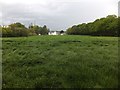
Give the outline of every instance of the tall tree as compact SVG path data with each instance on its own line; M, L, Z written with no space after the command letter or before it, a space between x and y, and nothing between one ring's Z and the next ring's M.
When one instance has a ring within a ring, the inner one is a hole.
M80 24L75 26L71 26L73 27L67 29L67 34L82 35L90 35L105 36L118 36L118 19L116 15L109 15L105 18L103 18L97 19L93 22L85 24L85 23Z

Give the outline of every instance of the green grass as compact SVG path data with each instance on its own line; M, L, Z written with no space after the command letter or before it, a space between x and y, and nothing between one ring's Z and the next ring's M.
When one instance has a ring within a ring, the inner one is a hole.
M70 36L64 35L66 36L34 36L30 37L14 38L3 38L2 41L3 41L2 45L3 55L2 53L3 59L2 63L3 75L3 84L2 82L3 88L114 88L118 86L118 76L117 78L118 72L118 38L116 37L102 37L80 36Z

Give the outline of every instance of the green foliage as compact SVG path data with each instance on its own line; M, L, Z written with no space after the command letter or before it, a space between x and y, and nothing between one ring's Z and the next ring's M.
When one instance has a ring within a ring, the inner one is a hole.
M41 31L42 36L43 35L47 35L49 31L49 28L48 30L46 25L44 25Z
M80 25L75 25L67 29L66 33L69 35L87 35L102 36L118 36L118 34L119 24L118 26L119 18L115 15L109 15L105 18L96 19L94 22L89 23L85 24L87 23L78 24ZM3 29L1 26L2 30L2 31L0 30L2 32L2 36L5 37L15 37L28 36L39 35L39 34L43 35L47 35L49 31L49 30L45 24L43 27L36 25L30 25L29 28L27 28L22 24L18 22L16 23L10 24L9 27L5 28L7 27L3 27Z
M43 27L39 27L38 25L33 26L32 24L31 26L29 26L30 33L32 30L32 33L39 35L39 34L43 35L47 35L49 31L49 30L45 24Z
M28 28L29 32L29 36L38 35L39 33L38 29L39 31L39 26L35 25L35 26L30 25L32 26L29 26L29 30Z
M73 36L69 35L59 36L49 36L43 35L45 36L36 36L16 38L3 38L2 40L3 44L2 51L2 73L3 77L2 87L5 88L117 88L118 86L118 70L119 72L118 65L118 38L116 37L107 37L77 36L79 35Z
M26 27L22 24L17 22L18 23L11 24L7 27L3 27L2 30L2 36L5 37L17 37L28 36L28 31Z
M47 35L49 31L49 30L45 24L43 27L40 27L37 25L32 26L34 25L29 26L29 28L27 28L22 24L18 22L16 23L11 24L7 27L1 27L1 30L0 30L2 34L3 37L17 37L28 36L39 35L39 34L43 35Z
M2 28L2 36L4 37L8 37L12 36L12 30L9 28Z
M116 15L109 15L105 18L98 19L91 23L85 24L85 23L77 25L67 29L67 34L73 35L71 34L76 35L90 35L105 36L118 36L118 19Z

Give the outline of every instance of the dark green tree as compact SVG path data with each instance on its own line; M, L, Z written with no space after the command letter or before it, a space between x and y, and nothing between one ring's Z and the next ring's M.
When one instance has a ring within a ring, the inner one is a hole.
M8 28L5 28L8 30L12 33L10 36L15 37L28 36L28 31L26 27L22 24L18 22L16 23L10 24ZM12 31L13 32L11 32L11 31Z
M109 15L105 18L96 19L94 22L89 23L85 24L87 23L78 24L80 25L75 25L70 28L67 29L67 34L76 35L89 35L104 36L118 36L118 17L115 15Z

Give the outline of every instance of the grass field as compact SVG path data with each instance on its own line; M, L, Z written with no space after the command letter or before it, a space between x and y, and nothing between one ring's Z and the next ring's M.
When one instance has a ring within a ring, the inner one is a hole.
M2 41L3 41L2 45L3 55L2 53L3 59L2 63L3 75L3 88L113 88L117 87L118 83L118 38L116 37L102 37L80 36L70 36L64 35L66 36L34 36L30 37L14 38L3 38Z

